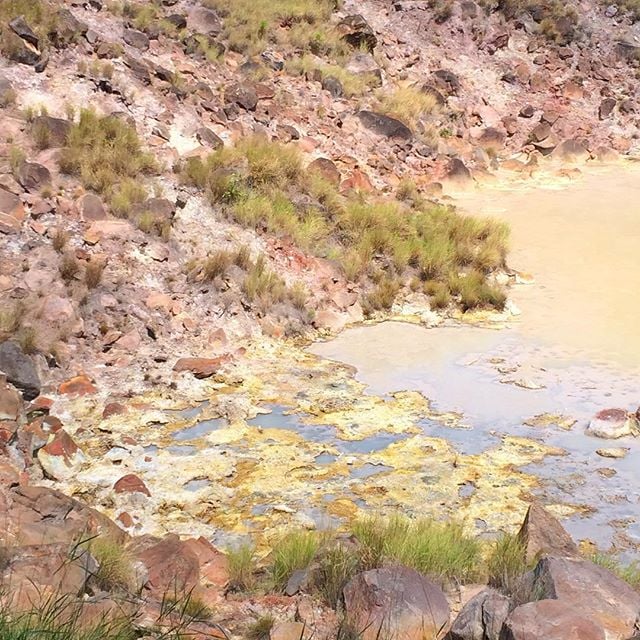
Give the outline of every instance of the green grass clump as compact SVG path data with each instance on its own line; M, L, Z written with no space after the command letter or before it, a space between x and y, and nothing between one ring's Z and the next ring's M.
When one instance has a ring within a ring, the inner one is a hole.
M239 591L250 591L255 585L255 573L256 569L255 548L252 544L243 544L235 548L231 548L227 550L227 554L229 575L229 584L231 589Z
M504 292L488 282L488 274L505 266L508 232L507 226L489 219L478 219L461 215L450 207L433 204L421 196L413 184L406 183L400 191L401 201L358 194L341 194L337 187L316 173L303 171L301 155L296 148L255 136L242 140L236 147L219 149L205 159L195 158L188 160L182 170L183 181L204 190L228 218L245 227L286 238L302 250L333 261L341 268L348 280L363 283L363 307L370 312L389 309L405 284L411 281L440 282L438 292L434 291L432 303L435 308L446 308L452 300L466 310L484 306L502 308L505 302ZM247 295L252 300L260 288L281 290L274 279L256 269L247 282Z
M361 545L361 564L367 568L376 568L382 566L386 561L397 562L442 581L455 580L463 582L475 580L482 571L481 546L479 542L465 534L461 525L454 522L443 523L428 519L411 520L400 516L396 516L389 519L370 518L354 522L353 533Z
M526 551L524 545L516 534L503 534L496 542L487 560L487 566L489 585L509 594L515 593L517 581L531 568L526 561Z
M317 567L314 572L313 584L315 589L320 595L325 603L332 608L336 608L341 598L344 587L360 570L360 560L358 554L352 549L340 543L335 543L330 545L318 554Z
M270 636L270 632L275 623L275 619L272 615L268 614L260 617L254 622L250 624L247 630L246 635L247 640L268 640Z
M141 142L134 128L122 120L114 116L100 116L90 109L85 109L80 112L79 121L72 126L67 138L67 144L60 154L59 161L61 172L79 177L85 187L107 197L118 215L127 215L133 203L142 201L147 194L140 182L142 177L155 171L157 167L153 157L142 149Z
M280 590L284 589L289 579L295 571L308 568L319 549L321 541L320 536L314 531L295 531L286 535L274 545L272 552L272 564L270 570L272 580L275 589Z
M252 55L259 53L272 43L291 43L298 47L318 52L326 51L340 45L329 23L329 19L335 7L335 0L207 0L205 4L216 10L223 19L223 35L227 41L231 50Z
M121 543L106 537L99 537L90 541L87 548L99 565L98 569L94 577L99 587L104 590L109 591L117 589L127 591L133 587L134 581L132 559L123 547Z
M629 564L623 564L616 558L610 554L602 553L596 553L589 557L592 562L604 568L613 573L626 582L634 589L640 591L640 563L636 561Z
M249 302L259 302L262 307L266 310L273 305L286 299L287 288L283 280L272 271L267 268L264 256L261 255L249 269L242 284L242 290Z

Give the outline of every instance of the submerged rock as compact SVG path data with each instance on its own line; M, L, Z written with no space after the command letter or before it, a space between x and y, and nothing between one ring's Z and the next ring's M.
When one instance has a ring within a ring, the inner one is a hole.
M637 416L628 412L623 409L607 409L599 412L592 418L586 431L587 434L606 439L616 439L628 436L638 436L640 433L640 427Z

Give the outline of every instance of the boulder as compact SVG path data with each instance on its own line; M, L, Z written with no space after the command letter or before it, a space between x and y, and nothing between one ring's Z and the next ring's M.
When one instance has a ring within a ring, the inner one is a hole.
M224 92L225 100L228 103L236 104L249 111L255 110L258 102L258 96L254 87L248 83L236 83L226 87Z
M15 92L11 83L6 77L0 75L0 108L10 105L15 99Z
M22 395L25 400L31 400L37 397L40 392L40 380L35 366L30 357L23 352L21 347L17 343L10 341L0 342L0 372L4 373L8 381L22 392Z
M97 195L91 193L87 193L80 198L78 202L78 207L82 220L91 222L99 220L105 220L107 216L103 202Z
M364 77L368 79L370 85L378 87L382 86L382 73L380 68L373 56L369 53L360 51L352 54L345 64L345 70L356 76Z
M411 130L402 122L392 117L365 110L357 112L357 116L363 126L372 131L378 135L390 138L395 138L409 140L413 137Z
M30 192L36 192L40 190L51 183L51 175L49 170L44 166L40 164L31 162L23 161L19 166L16 173L16 179L24 189Z
M533 142L541 142L548 138L551 134L551 126L547 123L541 122L531 131L530 138Z
M590 154L587 148L581 141L574 139L568 139L561 142L552 152L552 156L561 160L571 162L580 162L588 160L590 158Z
M42 129L46 134L48 138L49 146L56 147L60 147L65 146L69 132L72 124L67 120L46 115L42 115L34 118L32 127Z
M203 7L196 7L188 14L186 26L191 31L197 34L208 36L218 36L222 30L222 22L216 11Z
M119 494L126 493L140 493L150 497L151 495L149 490L143 480L134 474L128 474L121 477L114 485L114 491Z
M535 502L530 505L523 523L519 532L518 537L525 549L527 562L532 562L544 554L567 556L575 556L578 552L577 546L556 518L547 511L541 504Z
M582 620L587 620L604 629L606 640L626 640L633 635L640 611L640 595L625 582L606 569L587 560L576 558L566 558L548 557L540 560L531 577L531 593L537 599L559 600L566 609L577 613ZM543 633L536 638L548 637ZM561 607L554 605L559 613Z
M146 34L140 31L133 29L124 29L123 35L123 39L125 43L133 47L142 51L148 50L150 45L149 38Z
M500 632L510 610L510 599L494 589L486 589L475 596L465 605L454 622L449 635L451 640L500 640Z
M11 20L9 24L10 29L21 39L36 49L38 49L40 45L39 39L38 37L26 21L23 15L19 15Z
M314 159L307 167L308 172L318 174L325 180L335 186L339 185L341 181L341 176L340 172L333 161L327 158L321 158Z
M486 150L491 150L496 152L503 148L505 143L506 137L505 133L494 127L488 127L483 129L477 140L480 147Z
M542 600L522 605L516 608L505 622L500 640L608 640L603 629L597 622L585 616L585 612L577 610L566 603L555 600Z
M22 223L25 217L25 212L23 204L18 196L4 189L0 188L0 232L8 234L11 233L18 233L21 229Z
M586 430L586 434L605 439L616 439L628 436L637 436L640 432L640 427L637 416L622 409L607 409L599 412L592 418Z
M433 72L431 82L436 88L447 95L456 95L461 87L460 81L457 75L448 70L443 69L439 69Z
M370 54L374 50L377 44L377 39L373 30L362 15L349 15L340 21L337 26L338 32L347 43L356 49L368 51Z
M11 20L8 25L12 33L6 32L4 35L10 46L6 47L8 57L13 61L22 64L33 66L36 71L41 72L46 68L47 60L40 47L40 40L25 20L24 16L20 15Z
M337 77L330 75L323 77L321 84L323 89L329 92L332 97L337 99L344 95L344 90L343 86L341 82Z
M63 428L54 433L50 438L49 442L37 452L37 457L43 470L47 476L55 480L64 480L73 476L77 471L81 464L85 461L85 457L82 451L67 432Z
M66 8L60 8L57 12L54 28L50 35L52 41L57 48L62 48L77 41L88 32L88 26L79 20Z
M225 145L222 139L210 129L206 127L200 127L196 132L196 137L201 145L210 147L215 150L220 149Z
M201 379L210 377L219 371L223 364L229 360L223 356L219 356L214 358L180 358L173 367L173 371L178 372L183 372L187 371L192 373L196 378Z
M599 106L598 115L600 120L603 120L609 117L612 113L616 106L616 100L613 98L604 98L601 102Z
M472 178L471 172L460 158L451 158L448 164L445 176L445 179L451 182L459 184L464 184L470 182Z
M313 630L307 627L303 622L291 621L285 621L274 624L269 633L269 640L310 640L313 636Z
M84 374L80 374L71 378L68 380L60 384L58 391L61 395L72 395L77 397L79 396L90 395L96 393L97 389L88 376Z
M191 548L176 535L169 534L160 540L153 538L144 537L136 540L131 549L132 554L146 567L148 576L145 588L153 594L162 597L168 594L175 595L189 593L198 585L199 577L199 561L197 556Z
M6 377L0 375L0 421L16 421L20 415L23 404L22 399L18 391L7 383Z
M449 605L441 589L415 570L406 567L396 566L366 571L355 576L344 589L345 616L361 640L378 640L382 638L389 640L423 640L427 638L435 640L444 636L448 630L450 615Z

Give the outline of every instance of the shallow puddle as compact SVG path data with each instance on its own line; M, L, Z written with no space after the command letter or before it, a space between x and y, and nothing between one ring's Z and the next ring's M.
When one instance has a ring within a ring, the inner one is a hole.
M220 418L216 418L200 421L190 427L177 431L172 434L173 439L177 441L189 441L204 437L215 430L222 428L226 425L226 421Z

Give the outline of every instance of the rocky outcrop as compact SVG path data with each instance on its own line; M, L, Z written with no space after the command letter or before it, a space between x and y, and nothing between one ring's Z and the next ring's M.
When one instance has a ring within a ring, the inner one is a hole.
M387 567L360 573L348 583L344 590L345 614L350 624L363 640L374 640L382 637L391 639L420 640L427 638L442 638L448 631L450 616L449 606L445 596L439 587L414 570L404 567Z
M530 505L518 536L525 550L526 561L530 563L543 555L575 556L578 552L577 547L572 539L555 517L550 514L541 504L535 502Z

